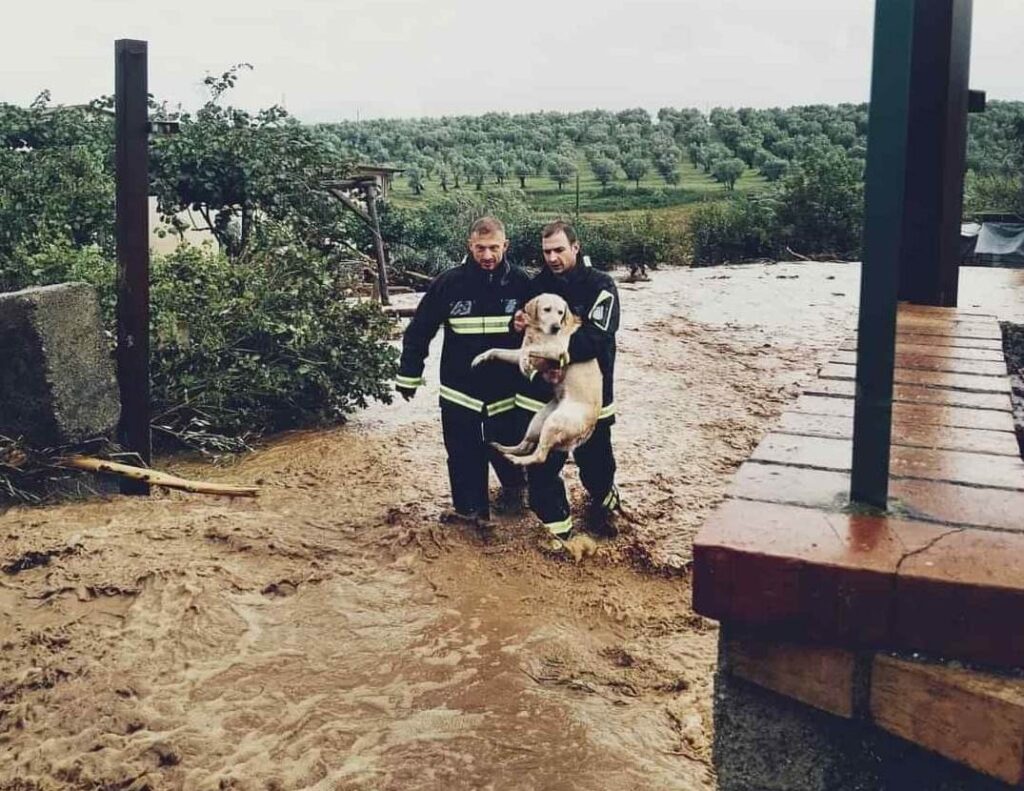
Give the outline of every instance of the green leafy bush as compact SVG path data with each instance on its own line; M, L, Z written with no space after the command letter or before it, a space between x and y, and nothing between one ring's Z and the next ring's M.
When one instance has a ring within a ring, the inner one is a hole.
M775 256L778 250L778 229L775 201L760 197L741 197L734 200L704 203L690 216L690 232L692 260L695 265L710 265L728 262Z
M391 323L375 304L347 302L344 297L346 278L326 257L283 244L270 252L254 252L233 261L212 249L182 246L174 254L153 258L151 276L151 361L153 422L159 433L199 446L225 447L225 437L247 439L269 432L306 425L337 422L372 399L390 402L389 381L396 371L396 352L387 342ZM56 242L20 259L17 288L78 279L96 286L110 337L114 339L115 265L97 250Z
M390 402L389 380L395 373L396 353L386 342L391 324L375 304L346 302L342 297L337 274L324 257L286 246L269 253L255 253L232 262L219 253L183 247L174 254L155 261L153 273L153 377L154 423L179 434L198 428L215 433L244 437L303 425L337 422L372 398Z
M834 147L812 149L785 177L778 201L779 239L795 251L806 254L825 254L850 258L859 257L862 233L864 189L859 162L849 158L842 149Z
M687 264L689 259L690 231L686 221L648 212L638 216L631 215L615 217L608 220L585 218L578 225L582 252L590 256L594 265L604 269L619 264L643 263L648 266Z

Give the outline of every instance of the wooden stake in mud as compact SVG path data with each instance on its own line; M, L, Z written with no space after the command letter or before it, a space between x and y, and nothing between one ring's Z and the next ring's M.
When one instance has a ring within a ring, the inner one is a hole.
M136 454L147 465L151 460L149 355L149 303L148 140L147 41L123 39L115 41L116 228L117 274L117 368L122 410L118 437L123 447ZM143 480L123 479L120 490L126 494L147 495L150 486Z

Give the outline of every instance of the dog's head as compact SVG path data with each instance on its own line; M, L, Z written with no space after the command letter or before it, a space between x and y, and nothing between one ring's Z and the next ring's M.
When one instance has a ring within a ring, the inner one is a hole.
M565 300L560 296L549 293L544 293L530 300L524 307L524 311L527 315L530 325L545 335L571 334L579 327L580 321L571 311Z

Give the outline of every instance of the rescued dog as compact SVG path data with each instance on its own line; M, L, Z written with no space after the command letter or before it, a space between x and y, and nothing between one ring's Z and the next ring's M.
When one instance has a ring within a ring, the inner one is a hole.
M554 385L555 397L533 417L522 441L514 447L491 442L492 446L514 463L521 466L543 463L553 449L568 452L585 442L594 431L602 406L602 376L597 360L573 362L568 357L569 340L583 322L570 311L566 301L557 295L545 293L529 301L524 308L527 321L520 349L490 349L478 355L470 364L475 367L490 359L518 365L524 376L540 375Z

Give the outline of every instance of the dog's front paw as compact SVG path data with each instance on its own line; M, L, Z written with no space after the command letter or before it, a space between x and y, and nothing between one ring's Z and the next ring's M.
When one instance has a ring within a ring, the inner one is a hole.
M471 363L471 367L474 368L487 361L490 359L490 351L486 351L479 354L473 359Z

